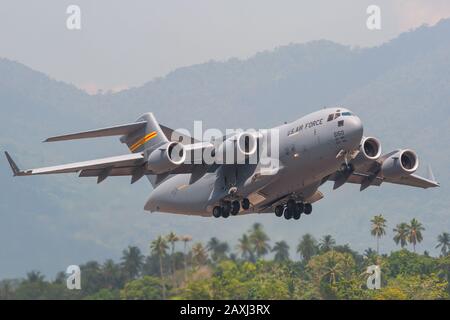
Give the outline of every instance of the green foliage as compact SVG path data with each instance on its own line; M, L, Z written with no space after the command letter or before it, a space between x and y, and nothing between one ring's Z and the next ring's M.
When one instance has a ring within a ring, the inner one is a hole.
M399 275L429 274L437 271L437 266L436 259L428 256L416 254L404 249L394 252L393 251L387 259L384 273L386 273L388 277L396 277Z
M128 280L129 279L133 279L137 277L141 272L144 261L144 257L141 253L139 247L130 246L125 250L123 251L122 262L123 270Z
M448 299L448 294L446 290L448 283L433 273L429 275L399 275L395 278L389 280L387 286L374 294L374 299L400 299L417 300Z
M119 290L115 289L110 289L102 288L97 292L84 298L86 300L119 300L120 298Z
M300 241L297 247L297 253L299 253L304 261L307 262L316 254L317 254L318 250L317 242L314 237L310 234L305 234Z
M439 235L437 241L438 243L435 248L440 248L441 250L441 255L443 256L447 256L450 252L450 234L446 232L443 232L443 233Z
M279 241L278 243L277 241L272 249L272 252L275 252L274 261L279 262L289 261L289 245L284 241Z
M449 299L450 255L442 255L438 258L425 254L421 255L404 249L380 256L372 249L366 249L363 256L348 245L338 245L330 235L324 236L318 243L311 234L302 235L296 251L302 256L302 261L292 261L289 257L289 245L284 241L277 242L272 246L273 260L261 259L270 250L269 239L260 224L256 224L240 238L237 247L241 259L229 249L230 245L215 238L210 239L206 246L197 241L189 250L187 245L193 238L180 237L184 243L183 252L177 251L175 244L179 239L174 233L166 237L160 236L151 243L149 256L144 257L138 248L129 246L124 252L120 264L110 259L101 264L95 261L90 261L80 266L82 274L82 290L67 290L65 281L66 276L62 271L57 274L54 281L47 281L39 271L30 271L24 280L0 280L0 299L72 299L105 300L128 299L133 300L156 299L295 299L339 299L360 300L371 299L380 300ZM367 277L366 270L368 265L380 265L382 280L380 290L369 290L366 286ZM407 227L406 241L411 241L410 236L413 228L419 242L418 231L423 230L418 222L413 220Z
M163 295L161 282L159 278L148 276L144 276L143 278L135 280L128 282L125 286L120 292L120 298L126 300L153 300L162 299Z

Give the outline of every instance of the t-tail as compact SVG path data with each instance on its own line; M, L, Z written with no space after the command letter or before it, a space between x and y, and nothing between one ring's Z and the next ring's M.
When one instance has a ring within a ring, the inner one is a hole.
M131 175L131 182L134 183L147 173L145 166L148 159L148 155L157 148L168 143L169 141L165 133L154 117L152 113L146 113L137 119L136 122L108 127L75 133L51 137L43 142L52 142L112 136L121 136L119 140L127 145L132 154L106 158L50 167L25 170L20 170L9 154L5 154L13 172L14 176L60 173L79 172L80 176L87 177L97 177L100 183L109 176L118 176ZM160 177L147 175L153 186L164 180ZM163 128L167 130L172 130L165 127Z

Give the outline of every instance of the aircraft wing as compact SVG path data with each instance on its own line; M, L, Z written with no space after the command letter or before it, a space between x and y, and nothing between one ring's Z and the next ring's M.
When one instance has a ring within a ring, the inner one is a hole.
M114 172L111 171L127 171L132 174L133 170L142 166L144 158L143 153L136 153L99 159L92 160L47 167L32 169L20 170L9 154L6 151L5 154L13 172L14 176L24 176L48 174L79 172L81 171L80 176L93 176L84 174L93 171L97 172L96 176L99 176L99 183Z
M427 188L438 187L439 183L435 179L430 167L428 167L428 177L424 177L414 174L406 175L394 178L390 177L383 177L381 174L381 168L383 161L395 152L391 152L379 158L378 160L374 160L366 163L361 169L357 169L350 174L345 174L344 172L338 171L330 176L328 180L335 181L334 188L335 190L345 183L349 183L360 184L361 186L360 190L362 191L370 186L379 186L384 182L422 188L426 189Z

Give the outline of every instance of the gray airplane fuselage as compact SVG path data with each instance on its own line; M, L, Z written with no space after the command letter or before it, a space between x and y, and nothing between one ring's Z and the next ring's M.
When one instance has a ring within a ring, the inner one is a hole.
M246 179L237 189L237 195L244 198L258 193L259 201L244 213L255 213L267 210L267 205L289 194L295 195L299 200L305 200L313 196L326 177L337 171L344 161L338 153L350 152L359 148L363 135L363 128L361 120L349 110L342 108L329 108L312 113L292 122L277 127L279 134L279 169L276 174L262 176L257 179ZM222 165L217 171L207 173L191 184L191 174L182 174L174 175L157 186L152 192L145 206L145 210L206 216L210 216L213 208L221 198L228 194L222 178L226 173L218 171L226 170ZM340 114L336 119L330 115Z

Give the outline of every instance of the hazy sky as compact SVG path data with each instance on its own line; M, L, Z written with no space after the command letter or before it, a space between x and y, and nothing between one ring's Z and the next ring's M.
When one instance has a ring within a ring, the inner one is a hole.
M314 40L325 39L355 46L373 46L389 40L402 32L426 23L433 24L442 18L450 17L450 0L316 0L312 1L290 0L168 0L164 1L142 0L42 0L36 1L14 0L0 0L0 56L21 62L37 70L42 71L57 79L72 83L91 92L101 88L118 90L126 87L140 85L156 77L161 76L178 67L214 60L225 60L231 57L246 58L260 51L273 49L277 46ZM381 7L382 31L370 31L366 28L367 8L371 3ZM81 30L69 31L66 27L66 9L73 3L81 8Z

